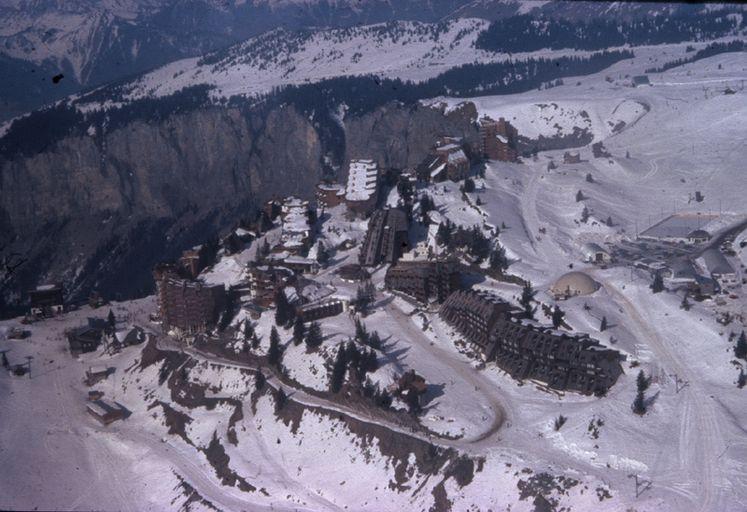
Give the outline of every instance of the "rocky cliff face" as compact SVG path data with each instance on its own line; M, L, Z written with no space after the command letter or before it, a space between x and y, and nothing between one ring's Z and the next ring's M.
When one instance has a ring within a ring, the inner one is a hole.
M373 157L386 167L402 168L417 163L425 156L436 136L443 134L463 135L475 141L474 110L466 108L448 114L426 107L391 104L365 115L345 120L343 130L333 137L317 122L286 105L266 112L214 107L176 115L159 122L135 121L103 136L90 129L88 135L65 138L39 154L0 161L0 244L6 257L13 251L26 261L10 275L0 275L3 284L1 309L6 311L23 302L26 289L43 281L64 280L71 300L80 300L95 288L110 298L138 296L151 290L150 269L155 262L176 256L180 251L230 226L270 196L294 194L309 198L321 176L324 156L330 154L344 176L344 155Z

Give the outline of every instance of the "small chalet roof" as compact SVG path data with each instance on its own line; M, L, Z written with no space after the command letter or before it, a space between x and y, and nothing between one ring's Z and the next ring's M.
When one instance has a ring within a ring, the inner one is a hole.
M582 250L585 256L593 256L599 253L609 254L606 250L598 244L593 242L588 242L590 243L586 243L582 246Z
M105 416L111 413L116 412L120 412L122 409L122 407L115 403L104 399L100 399L88 403L87 408L97 415L100 416Z
M504 144L508 144L508 139L504 136L500 134L496 134L496 138L502 143Z
M464 152L460 149L457 151L453 152L448 155L448 163L452 163L460 161L464 161L468 160Z
M449 144L442 145L435 148L439 151L444 152L455 151L460 149L460 146L456 144L452 143L447 143Z
M60 286L55 284L44 284L36 287L36 291L50 291L60 289Z
M343 190L343 186L341 184L335 183L325 183L323 182L317 185L318 189L326 191L339 191Z

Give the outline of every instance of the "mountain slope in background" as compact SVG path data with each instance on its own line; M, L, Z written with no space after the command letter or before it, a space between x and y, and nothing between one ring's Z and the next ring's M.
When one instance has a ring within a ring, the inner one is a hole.
M458 17L476 17L491 20L521 13L532 12L578 19L614 14L623 20L684 8L696 10L703 7L682 7L675 4L644 4L577 2L550 2L519 0L411 0L392 2L385 0L142 0L10 0L0 5L0 55L8 59L1 62L4 75L14 77L3 89L0 120L6 119L77 91L134 75L178 59L201 55L280 27L290 31L313 27L337 28L399 20L431 22ZM66 77L56 85L50 82L51 77L60 73Z

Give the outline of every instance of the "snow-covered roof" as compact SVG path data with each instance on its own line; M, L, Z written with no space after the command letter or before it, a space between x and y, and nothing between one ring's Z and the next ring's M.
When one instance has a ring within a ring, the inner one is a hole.
M364 201L370 198L375 192L377 187L378 173L378 168L376 164L373 160L351 160L349 167L349 171L346 192L346 199L352 201Z
M577 271L573 271L565 274L559 278L551 288L551 291L555 294L564 294L569 292L574 295L588 295L593 293L599 289L600 285L587 274Z
M87 404L87 408L96 414L100 416L104 416L112 412L117 412L122 409L119 405L113 402L102 399L94 401Z
M335 183L321 183L318 185L318 189L328 191L339 191L343 190L343 189L342 185Z
M456 144L452 143L451 143L446 144L441 146L438 146L437 149L439 151L451 151L460 149L460 146Z
M732 266L721 252L714 248L710 248L703 253L702 257L706 270L713 275L730 275L735 273L734 269Z
M598 244L593 242L588 242L590 243L586 243L582 246L582 250L585 255L594 255L598 253L602 253L607 254L607 251Z
M447 164L443 163L437 167L433 170L431 171L430 175L431 179L439 175L444 169L446 165Z
M496 134L496 137L500 142L504 144L508 144L508 141L506 137L500 134Z
M448 155L448 162L450 163L454 163L458 161L464 161L468 160L464 152L460 149L460 150L453 152Z
M54 284L44 284L36 287L37 292L38 291L45 291L54 290L58 288L59 288L59 286Z

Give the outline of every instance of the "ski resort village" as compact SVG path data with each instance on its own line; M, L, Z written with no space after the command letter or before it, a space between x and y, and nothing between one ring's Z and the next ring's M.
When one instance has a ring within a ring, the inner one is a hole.
M686 43L640 48L601 71L569 77L535 90L500 95L440 96L419 100L417 108L437 113L437 119L469 118L469 129L457 130L447 123L428 133L428 156L403 169L351 143L343 164L332 165L315 187L272 197L248 208L233 224L150 268L154 293L132 301L94 292L87 301L72 300L66 283L52 280L25 292L26 314L0 321L0 411L0 462L6 475L0 487L0 509L76 510L297 511L747 511L747 129L747 60L743 51L721 53L661 70L651 68L693 54ZM188 61L172 65L186 81ZM143 89L156 73L138 82Z

